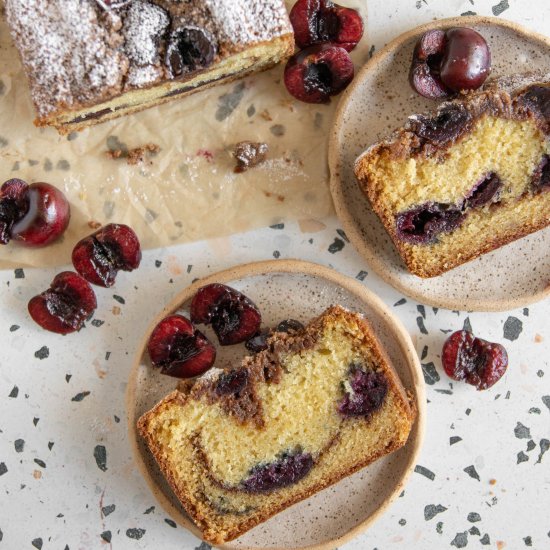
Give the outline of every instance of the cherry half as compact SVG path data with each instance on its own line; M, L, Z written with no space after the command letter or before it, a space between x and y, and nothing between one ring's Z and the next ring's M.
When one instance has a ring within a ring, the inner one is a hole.
M349 51L353 50L363 35L363 20L356 10L343 7L329 0L298 0L291 10L289 16L294 32L296 44L300 48L305 48L314 44L329 43L340 46Z
M89 283L77 274L66 270L57 275L53 280L49 289L34 297L29 301L28 310L33 320L43 328L49 331L61 334L66 334L80 330L87 318L93 313L97 306L96 296Z
M455 380L462 381L475 386L479 390L484 390L494 385L505 374L508 364L508 357L505 348L497 343L492 343L476 337L469 331L462 330L452 333L444 344L442 352L442 361L444 369L448 376Z
M89 236L79 241L73 249L72 258L73 265L80 275L93 284L105 287L109 287L113 285L119 270L131 271L139 267L141 259L141 247L136 233L128 226L121 224L108 224Z
M165 318L154 328L147 345L148 352L153 366L159 368L162 374L180 378L190 378L204 373L213 365L216 355L216 350L209 340L199 331L192 324L185 316L175 314Z
M330 103L330 97L336 95L345 89L353 79L354 73L354 66L348 53L343 47L327 44L322 45L314 45L307 48L291 57L287 63L284 73L284 81L289 93L299 100L309 103Z
M422 96L433 99L444 98L462 90L473 90L478 88L483 84L490 73L491 65L491 54L487 43L481 35L472 29L464 27L456 27L445 31L438 29L429 30L423 34L415 46L409 76L410 85Z
M0 244L6 244L12 239L19 244L30 247L43 247L57 240L64 232L69 224L70 216L70 206L64 194L54 186L44 182L37 182L29 185L21 179L12 179L5 182L0 188Z
M217 336L221 345L230 345L245 342L259 332L261 321L261 315L257 307L250 299L240 292L223 284L213 283L202 287L198 290L191 303L191 320L195 323L211 324L213 329Z

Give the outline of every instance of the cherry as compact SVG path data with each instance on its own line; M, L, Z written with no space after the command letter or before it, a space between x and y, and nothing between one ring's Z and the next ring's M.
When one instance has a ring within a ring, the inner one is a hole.
M218 49L216 38L205 29L191 25L175 29L169 36L166 50L165 63L174 77L209 66L213 61Z
M63 193L55 187L45 182L37 182L30 185L20 179L12 179L5 182L0 189L0 244L7 244L11 238L19 244L30 247L40 247L48 245L58 239L67 228L70 218L70 205Z
M66 271L57 275L53 280L49 289L31 299L28 305L29 312L34 321L42 327L47 330L61 334L66 334L80 330L86 320L97 307L96 295L88 282L74 272Z
M388 384L383 374L378 372L370 371L365 371L356 365L352 365L349 374L349 381L353 393L346 392L344 396L338 405L338 411L344 416L351 417L364 416L368 416L380 408L382 405L388 390Z
M254 335L245 342L245 346L247 350L253 353L257 353L264 350L268 348L268 344L267 340L271 333L270 329L263 329Z
M455 380L462 381L475 386L479 390L484 390L494 385L505 374L508 364L508 357L505 348L497 343L492 343L476 337L470 331L460 330L450 335L444 344L442 352L442 362L444 369L448 376Z
M231 345L246 341L256 334L259 330L261 322L261 315L256 305L243 294L236 290L223 284L214 283L202 287L198 290L191 303L191 318L194 323L211 324L213 329L217 336L221 345Z
M204 373L213 365L216 355L216 350L210 342L200 331L196 330L192 323L184 316L175 314L164 318L154 329L148 341L147 349L153 366L159 368L162 374L180 378L190 378Z
M293 333L304 329L304 325L301 322L294 319L287 319L282 321L277 325L276 330L278 332Z
M363 35L363 20L356 10L343 7L328 0L297 0L290 12L289 17L294 30L296 44L300 48L304 48L314 44L329 43L342 47L348 51L353 50Z
M491 64L491 57L489 48L484 38L474 30L462 26L445 31L437 29L428 31L421 36L414 49L412 63L409 75L411 86L421 95L428 98L436 99L448 97L455 91L478 89L485 81L490 72Z
M108 224L89 236L79 241L73 249L72 258L73 265L80 275L90 282L99 286L108 287L113 286L118 270L131 271L139 266L141 259L141 250L138 237L130 227L120 224Z
M330 96L336 95L345 89L353 79L354 73L354 66L348 53L344 48L332 45L313 45L294 55L287 63L284 73L284 81L289 93L299 100L309 103L330 103Z

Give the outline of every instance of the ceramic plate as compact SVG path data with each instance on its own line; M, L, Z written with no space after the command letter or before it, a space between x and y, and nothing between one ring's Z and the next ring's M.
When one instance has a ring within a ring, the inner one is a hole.
M535 233L434 278L422 279L408 272L385 230L358 186L353 171L354 161L360 153L404 124L408 115L434 109L437 104L414 93L408 82L408 73L415 41L429 28L447 28L455 26L467 26L475 29L485 37L491 49L494 76L541 69L550 70L550 39L529 32L512 23L500 19L471 16L437 21L417 28L400 36L377 53L360 71L342 98L337 111L329 148L329 163L331 175L331 190L337 213L349 238L373 269L387 282L400 291L426 304L454 309L479 310L506 310L538 301L550 293L550 256L548 252L550 228Z
M151 367L145 348L150 332L162 318L177 311L187 312L192 297L200 286L213 282L225 283L245 293L259 306L265 326L275 326L280 320L290 317L306 323L332 304L338 304L366 315L388 353L405 387L416 399L418 417L407 444L403 448L302 502L291 507L221 548L240 550L249 549L308 549L334 548L364 529L399 495L416 462L422 439L425 414L424 382L419 361L409 336L401 324L379 298L358 282L319 265L298 261L269 261L240 266L199 280L184 290L154 319L145 336L130 377L127 395L127 405L130 437L138 466L162 506L171 517L196 535L200 534L174 496L135 429L138 418L177 386L177 380L163 375ZM218 348L217 365L239 362L245 352L244 345Z

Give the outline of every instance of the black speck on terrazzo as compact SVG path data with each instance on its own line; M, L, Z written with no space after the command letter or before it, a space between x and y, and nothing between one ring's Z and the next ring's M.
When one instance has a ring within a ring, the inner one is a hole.
M414 471L419 474L422 475L432 481L435 479L435 473L430 470L427 468L421 465L416 465Z
M278 250L274 250L276 251L273 251L273 256L275 259L279 259L280 257L280 252Z
M527 443L527 450L528 452L533 450L536 446L536 444L533 440L529 440Z
M482 538L481 536L480 543L483 545L490 545L490 538L488 534L484 534Z
M34 417L33 420L34 427L35 425L36 427L40 419L38 417Z
M114 296L113 294L113 299L119 303L124 305L125 304L125 300L124 298L120 296L115 294Z
M529 428L521 423L522 422L517 422L516 426L514 429L514 433L516 438L521 439L530 439L531 437Z
M525 545L531 547L532 545L532 538L531 536L527 536L523 538L523 540Z
M480 478L475 466L471 465L462 470L466 473L472 478L478 480L476 481L480 481Z
M468 533L466 530L465 532L461 532L456 534L455 538L450 542L451 546L454 546L458 548L463 548L467 546L468 542Z
M549 440L545 438L540 440L539 444L540 448L540 453L536 463L538 464L541 463L543 456L550 448L550 442Z
M471 535L479 536L481 534L479 530L476 526L472 526L468 531Z
M46 466L45 462L40 459L36 458L35 457L34 462L40 467L45 469L46 467Z
M478 522L481 521L481 515L475 512L470 512L467 517L467 520L472 523Z
M425 329L424 321L422 316L418 316L416 319L417 324L419 329L422 334L428 334L428 332L426 328Z
M22 268L16 268L14 271L14 275L15 279L24 279L25 277L24 269Z
M424 517L426 521L433 519L436 515L441 513L447 510L447 508L440 504L436 505L430 504L431 505L426 505L424 509Z
M168 518L165 518L164 520L169 526L173 528L177 528L177 524L172 520Z
M56 169L64 171L66 171L70 170L70 164L67 160L63 159L61 160L59 160L56 165Z
M48 448L51 452L52 447L53 449L54 443L54 442L48 442Z
M285 226L285 224L283 223L278 223L268 226L272 229L277 230L283 230Z
M97 319L93 319L95 320L92 320L91 325L97 328L102 326L103 325L105 321Z
M14 447L16 452L19 453L23 452L24 451L25 441L22 439L16 439L14 442Z
M492 7L492 12L494 16L498 16L503 13L503 12L509 8L509 5L508 0L500 0L502 1Z
M419 304L418 306L417 304L417 310L425 321L426 318L426 315L425 306Z
M212 550L212 547L208 544L206 542L202 542L199 546L195 547L195 549L193 550Z
M41 360L45 359L49 357L49 349L47 346L43 346L33 354L35 357Z
M84 391L75 395L71 400L71 401L76 402L80 402L92 392L88 391Z
M4 462L0 462L0 477L8 472L8 469L5 463Z
M13 324L14 325L11 325L9 330L11 331L9 332L14 332L18 330L20 327L19 325Z
M116 507L115 503L110 505L104 506L101 510L104 517L108 516L109 515L115 511Z
M101 445L96 445L93 452L93 455L96 461L98 468L103 471L107 471L107 454L105 446Z
M503 337L508 340L513 341L517 339L521 333L523 328L523 324L522 321L513 316L509 316L504 324L503 331Z
M546 395L541 397L542 401L546 406L549 410L550 412L550 395Z
M108 530L103 532L100 534L101 540L102 538L105 542L110 543L112 538L112 534L111 531Z
M362 270L356 275L356 279L357 279L360 281L364 281L368 274L368 272L363 270Z
M430 363L425 363L421 364L425 382L429 385L433 385L440 380L440 376L436 369L436 368L433 362L428 362Z
M333 254L340 251L344 248L345 244L345 242L341 239L337 237L336 236L332 244L328 247L328 251Z
M406 303L408 301L404 298L399 299L394 305L394 307L402 305Z
M340 235L341 238L345 240L344 241L348 243L350 242L349 239L346 234L344 230L339 228L339 229L336 230L337 234Z
M463 440L462 439L462 438L458 436L451 436L449 442L450 445L453 445Z
M521 450L518 454L517 452L517 464L524 463L522 462L526 462L529 460L529 456L527 455L522 451Z
M14 386L11 391L8 397L13 398L17 398L18 396L19 390L17 386Z
M145 514L147 515L155 511L155 506L150 506L152 507L147 508L144 513Z
M137 528L131 528L126 530L126 536L129 538L137 540L141 539L144 535L145 535L146 531L145 529Z
M439 521L436 525L436 531L438 534L442 534L443 530L443 522Z
M427 357L428 352L428 348L429 349L427 345L425 345L422 350L420 359L423 360Z
M471 332L473 332L471 324L469 317L466 317L463 324L463 330Z
M464 16L469 16L476 15L476 12L469 10L464 12L463 12L459 15Z
M43 545L43 541L42 538L37 538L33 540L32 539L31 545L32 543L32 546L39 550L41 550Z

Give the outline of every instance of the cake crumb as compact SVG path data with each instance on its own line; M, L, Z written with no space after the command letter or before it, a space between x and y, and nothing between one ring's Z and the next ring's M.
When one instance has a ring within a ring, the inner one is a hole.
M241 141L234 146L233 155L237 163L234 169L234 173L241 173L252 167L256 166L264 161L266 158L269 148L266 143L247 141Z
M497 482L497 480L493 478L489 480L490 485L495 485Z
M534 338L535 343L539 343L543 341L544 340L542 336L543 335L541 335L537 333Z
M145 145L126 150L126 149L119 148L107 151L106 153L111 159L116 160L122 158L126 159L127 165L135 165L143 162L147 158L155 157L161 149L157 144L151 143L144 144Z
M99 222L94 220L90 220L87 225L92 229L97 229L101 227L103 225Z

